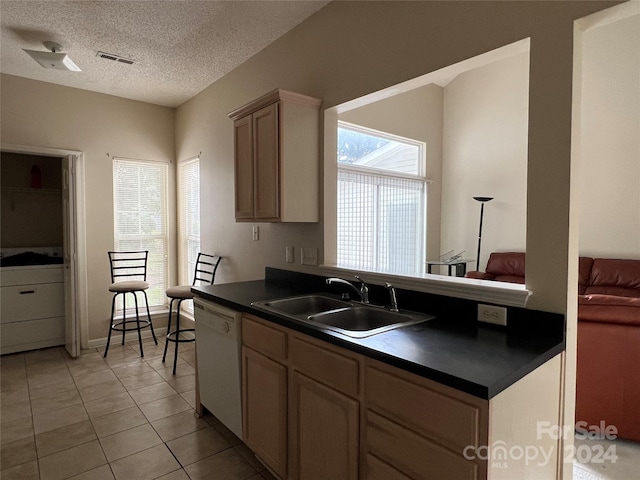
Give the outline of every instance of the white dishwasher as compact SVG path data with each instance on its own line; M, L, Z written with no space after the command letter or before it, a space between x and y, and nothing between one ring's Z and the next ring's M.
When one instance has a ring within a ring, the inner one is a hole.
M197 359L200 395L200 402L208 410L238 437L242 439L241 376L241 313L197 297L194 300Z

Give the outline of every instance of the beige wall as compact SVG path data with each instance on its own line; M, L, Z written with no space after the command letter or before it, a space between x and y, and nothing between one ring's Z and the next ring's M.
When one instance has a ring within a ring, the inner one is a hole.
M477 243L480 206L472 197L477 196L495 197L485 205L480 269L484 270L489 254L494 251L524 251L526 239L526 208L529 54L521 53L460 74L444 88L444 147L443 158L442 245L443 250L465 251L465 258L477 258ZM475 262L468 267L475 269Z
M339 114L339 120L348 122L426 143L426 177L433 182L428 185L427 208L427 243L426 247L427 259L436 259L440 256L441 202L442 178L442 130L443 90L441 86L431 84L346 112Z
M274 88L288 89L323 99L323 108L329 108L525 38L531 37L530 56L526 225L527 285L532 291L528 307L567 314L568 329L575 328L576 316L568 301L575 302L575 292L568 287L576 283L578 255L575 230L571 228L571 165L573 38L574 20L610 6L617 2L578 1L566 2L423 2L333 2L179 108L177 116L177 158L186 158L202 150L202 247L228 256L223 276L225 280L238 280L263 277L263 265L284 266L284 245L322 247L323 237L322 225L295 226L279 225L264 226L260 242L251 242L251 225L233 223L233 170L232 124L225 114ZM567 368L566 394L563 415L565 424L573 423L575 364L570 361ZM575 360L575 339L573 335L568 341L566 357ZM571 478L571 462L566 464L564 478Z
M279 87L322 98L327 108L528 37L532 38L531 86L529 120L527 249L535 267L528 276L534 292L530 305L563 313L566 305L566 275L569 259L568 246L572 49L573 20L613 4L611 2L582 2L387 2L333 2L293 30L179 108L177 118L177 158L186 158L202 151L203 205L212 207L202 218L203 247L228 256L220 277L227 281L263 277L263 265L284 266L284 245L322 248L322 225L263 225L260 242L251 242L251 224L234 224L232 191L233 169L232 125L226 113L271 89Z
M107 335L110 313L109 272L107 251L113 248L113 197L111 156L172 162L175 154L174 132L175 122L175 110L97 93L6 75L1 76L1 139L3 143L81 151L85 153L86 228L88 279L89 339L103 338ZM176 198L172 188L170 199ZM169 184L174 184L172 172Z
M580 187L580 251L582 255L616 258L640 258L640 46L640 14L619 21L587 30L583 35L581 140Z

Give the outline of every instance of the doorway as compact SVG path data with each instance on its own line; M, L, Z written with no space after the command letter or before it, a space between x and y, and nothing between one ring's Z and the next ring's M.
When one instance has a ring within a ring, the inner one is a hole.
M72 357L79 356L82 344L86 345L87 319L87 304L86 281L87 276L85 238L84 184L84 155L82 151L2 144L1 149L3 155L21 155L26 158L35 157L51 161L43 164L49 166L56 165L57 172L52 171L52 175L59 175L55 188L51 188L52 193L56 198L42 200L51 208L55 209L59 206L60 215L53 221L59 225L60 231L52 233L52 242L59 244L62 258L62 268L63 298L58 300L64 305L64 346ZM43 190L42 169L34 168L29 171L28 189Z

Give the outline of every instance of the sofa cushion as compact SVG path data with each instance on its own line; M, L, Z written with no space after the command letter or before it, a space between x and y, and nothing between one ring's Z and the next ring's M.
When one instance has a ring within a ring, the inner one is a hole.
M495 281L524 284L525 282L525 277L517 275L497 275L494 279Z
M513 283L524 283L525 277L525 253L521 252L492 252L487 263L486 273L494 276L494 280Z
M629 297L640 297L640 260L618 259L608 259L596 258L593 262L589 283L585 290L584 294L600 294Z
M578 294L581 295L585 294L588 285L590 280L592 267L593 265L594 259L590 257L579 257L579 266L578 289Z
M586 421L588 425L598 425L601 420L607 425L616 425L619 438L640 441L640 386L638 365L640 365L640 328L613 324L590 322L579 322L577 330L576 412L576 421Z
M578 295L578 317L580 321L584 321L616 324L640 326L640 298L636 297L626 297L600 294Z
M474 271L470 271L465 274L465 277L468 278L486 280L495 280L495 276L487 273L486 272Z

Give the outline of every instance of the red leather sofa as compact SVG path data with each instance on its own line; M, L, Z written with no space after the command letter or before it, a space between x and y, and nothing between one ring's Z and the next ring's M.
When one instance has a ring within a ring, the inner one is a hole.
M640 260L579 257L577 377L576 421L583 421L590 425L598 425L602 422L617 427L619 438L640 441ZM494 252L490 256L485 272L469 271L466 276L472 278L524 284L525 272L525 254L521 252Z

